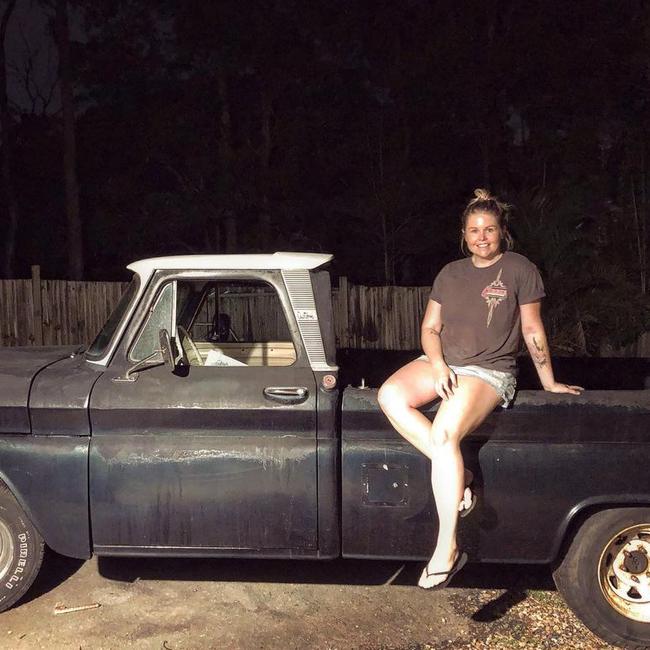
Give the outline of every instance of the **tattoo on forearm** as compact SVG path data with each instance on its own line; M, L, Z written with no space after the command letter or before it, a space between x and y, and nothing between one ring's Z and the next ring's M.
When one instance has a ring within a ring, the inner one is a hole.
M542 366L546 365L547 361L547 356L545 351L544 346L539 344L534 336L532 338L534 349L533 355L533 360L537 366Z

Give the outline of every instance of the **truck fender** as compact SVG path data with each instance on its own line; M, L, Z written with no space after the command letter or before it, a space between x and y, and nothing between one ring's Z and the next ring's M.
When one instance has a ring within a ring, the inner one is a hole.
M1 435L0 440L0 480L7 487L47 545L59 554L80 559L88 559L91 555L90 532L88 509L88 438L60 436L29 436Z
M630 494L626 495L616 494L614 495L602 495L585 499L573 507L567 514L558 529L552 549L551 561L555 563L561 560L564 553L573 536L588 517L600 510L615 508L644 507L650 507L650 494Z

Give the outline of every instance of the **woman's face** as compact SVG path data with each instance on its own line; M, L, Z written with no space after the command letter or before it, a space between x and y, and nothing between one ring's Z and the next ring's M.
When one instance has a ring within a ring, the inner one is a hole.
M468 216L463 234L466 243L469 250L472 255L485 261L490 261L500 254L500 245L502 234L497 218L492 213L476 211L472 213Z

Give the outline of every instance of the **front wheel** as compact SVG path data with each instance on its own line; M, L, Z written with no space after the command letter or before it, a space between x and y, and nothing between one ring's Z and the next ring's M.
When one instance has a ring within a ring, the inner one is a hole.
M626 648L650 648L650 508L619 508L600 511L586 519L570 543L563 559L553 574L556 585L570 607L593 632L608 642Z
M44 545L43 540L7 487L0 483L0 612L6 610L17 602L27 591L33 582L40 568L43 559Z

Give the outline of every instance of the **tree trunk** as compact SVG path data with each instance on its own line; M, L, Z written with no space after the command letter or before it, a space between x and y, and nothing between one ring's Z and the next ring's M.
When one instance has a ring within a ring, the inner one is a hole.
M14 267L17 229L18 225L18 205L16 200L12 164L12 120L8 105L5 45L5 40L8 23L16 4L16 0L10 0L2 16L0 24L0 126L2 137L2 146L0 166L2 195L5 207L7 219L7 228L4 235L4 251L2 269L2 273L5 278L11 278L14 273Z
M381 210L382 241L382 247L384 267L384 282L389 285L392 284L391 279L391 274L390 253L389 249L387 216L385 210Z
M272 147L272 114L273 116L272 103L266 88L262 87L261 91L261 127L262 143L260 160L265 177L270 168L270 164Z
M231 118L230 114L227 79L223 64L217 68L217 93L219 108L219 113L217 141L218 173L220 176L219 186L222 194L226 196L228 203L230 199L231 185L230 181L232 172L231 165L232 154L231 147Z
M640 277L640 287L641 293L646 294L646 267L645 256L647 245L645 234L645 228L642 219L644 220L643 205L640 213L637 200L637 193L635 187L634 178L632 175L632 187L631 187L634 222L634 227L636 238L639 269Z
M237 226L236 218L232 211L228 210L225 215L224 221L225 243L226 253L238 253Z
M266 88L262 85L260 95L262 121L261 126L262 144L259 156L262 211L259 215L258 222L258 249L263 252L272 252L270 240L271 232L271 216L269 212L268 194L271 183L270 173L271 169L272 133L272 103Z
M218 210L219 222L223 235L223 244L226 253L232 253L236 251L237 243L237 234L236 221L232 209L232 159L231 136L231 118L228 91L228 81L224 61L226 57L222 57L222 62L217 69L217 92L219 112L217 130L217 172L218 176L216 181L217 199L222 208Z
M57 0L55 15L56 32L59 54L59 72L62 106L64 144L64 167L67 228L68 274L71 279L79 280L83 277L84 263L82 229L79 201L79 190L76 169L76 148L74 114L74 104L71 73L67 0Z
M479 140L479 145L481 153L482 169L482 186L489 189L491 185L491 169L490 146L490 138L489 127L486 123L479 133L480 142Z

